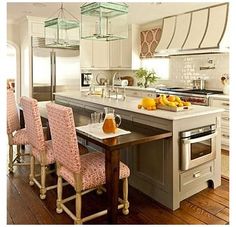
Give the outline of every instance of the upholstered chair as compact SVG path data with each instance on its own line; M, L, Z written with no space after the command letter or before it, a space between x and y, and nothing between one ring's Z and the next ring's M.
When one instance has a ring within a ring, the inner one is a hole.
M60 213L64 211L73 219L75 224L80 224L92 219L98 217L107 213L107 209L86 217L81 217L82 200L81 197L88 192L100 187L106 183L105 170L105 155L101 152L93 152L82 155L79 154L79 150L77 142L76 132L72 109L69 107L62 106L57 104L49 103L47 106L49 124L51 132L54 154L57 165L57 173L58 177L57 190L57 213ZM120 177L123 181L123 199L118 198L121 203L117 208L123 208L123 214L129 214L128 189L128 178L130 174L129 168L120 161ZM62 200L62 178L71 184L74 188L76 192L76 195ZM75 198L75 208L76 212L74 215L65 205L65 203Z
M9 161L8 165L9 169L9 172L13 172L13 166L22 165L29 165L29 163L25 162L21 162L21 157L30 154L23 151L21 149L21 145L27 145L28 143L27 133L25 128L21 129L20 124L19 117L16 104L14 92L8 89L7 94L7 132L8 136L9 152ZM17 145L17 153L15 158L14 159L13 145Z
M45 183L46 179L46 169L49 164L55 163L52 146L52 141L50 140L46 141L45 138L42 125L40 114L38 107L38 104L36 99L25 97L21 97L20 102L22 106L25 122L26 129L29 142L31 146L31 152L30 175L30 186L34 185L34 182L40 189L40 198L45 200L46 196L46 191L52 189L56 188L56 185L46 187ZM40 182L36 179L35 170L35 158L40 164L40 172L41 170L40 177L41 177Z

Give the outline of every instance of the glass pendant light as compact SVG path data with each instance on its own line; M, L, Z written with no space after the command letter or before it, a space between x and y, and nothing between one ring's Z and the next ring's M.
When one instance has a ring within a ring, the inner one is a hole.
M62 3L60 9L54 14L57 14L57 17L47 19L44 23L45 40L45 44L47 47L64 48L70 48L77 49L79 48L80 40L80 25L79 20L63 7ZM70 17L65 18L65 14L66 12L69 16Z
M128 38L128 23L127 19L128 13L128 5L124 3L102 2L101 3L97 2L91 3L86 3L81 6L81 39L104 40L109 41Z

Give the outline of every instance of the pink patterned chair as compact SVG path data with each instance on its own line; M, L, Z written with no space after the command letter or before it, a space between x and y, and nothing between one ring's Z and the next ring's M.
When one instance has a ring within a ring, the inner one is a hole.
M56 185L51 186L47 187L45 186L46 174L46 169L47 165L55 163L52 146L52 140L45 141L45 138L39 111L38 106L37 100L32 98L25 97L21 97L20 101L23 108L23 111L25 122L29 143L32 146L31 151L30 177L30 185L34 185L34 182L40 189L40 198L45 200L46 196L46 191L52 189L56 188ZM38 160L41 166L41 180L40 182L36 179L35 170L35 158Z
M29 155L29 153L22 152L20 148L22 144L23 145L27 145L28 144L28 140L26 130L25 128L23 129L20 128L20 124L17 109L14 92L8 89L7 94L7 129L9 148L9 161L8 165L10 173L11 172L13 172L13 166L24 165L29 165L29 163L25 162L21 162L21 157L27 155ZM14 154L13 153L13 145L17 145L17 153L15 158L13 159Z
M51 132L54 154L56 160L58 180L57 189L58 196L56 213L61 213L63 210L74 220L75 224L79 224L100 216L106 214L107 210L102 211L83 218L81 217L82 195L88 192L101 187L105 183L105 155L101 152L94 152L82 155L79 154L79 150L77 142L76 132L72 109L72 108L50 103L47 106L49 124ZM128 178L130 174L129 168L120 161L120 177L123 181L123 199L119 199L121 203L118 208L123 208L123 212L125 215L129 213L128 190ZM75 197L73 197L62 200L62 178L71 184L75 188L76 193ZM76 214L74 214L63 204L75 198Z

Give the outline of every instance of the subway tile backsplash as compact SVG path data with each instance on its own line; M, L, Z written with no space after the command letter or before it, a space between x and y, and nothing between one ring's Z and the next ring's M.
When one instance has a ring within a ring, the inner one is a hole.
M192 80L200 78L206 80L206 88L211 89L222 90L223 86L221 83L221 76L225 73L229 74L229 54L203 54L201 55L178 56L174 56L170 58L170 63L169 67L170 67L169 83L176 86L192 87Z

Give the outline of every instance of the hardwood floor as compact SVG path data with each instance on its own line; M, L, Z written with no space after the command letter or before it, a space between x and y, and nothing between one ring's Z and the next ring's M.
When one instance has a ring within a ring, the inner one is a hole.
M208 188L197 194L181 202L179 210L173 211L163 206L137 190L131 187L129 189L130 213L126 217L119 211L118 223L121 224L227 224L229 221L229 181L222 178L222 185L215 190ZM7 179L7 224L73 224L72 220L66 213L58 214L56 212L56 189L47 192L47 197L44 201L39 198L39 189L35 186L31 187L28 183L29 168L24 166L14 167L14 174L8 174ZM105 195L97 195L94 191L88 194L83 196L82 208L83 212L82 215L87 215L95 211L98 211L106 207L106 200ZM104 216L85 223L86 224L106 224L106 217ZM72 187L68 185L63 188L64 197L74 194L74 191ZM47 182L50 185L56 183L56 175L48 175ZM68 203L68 207L73 210L74 208L74 200Z

